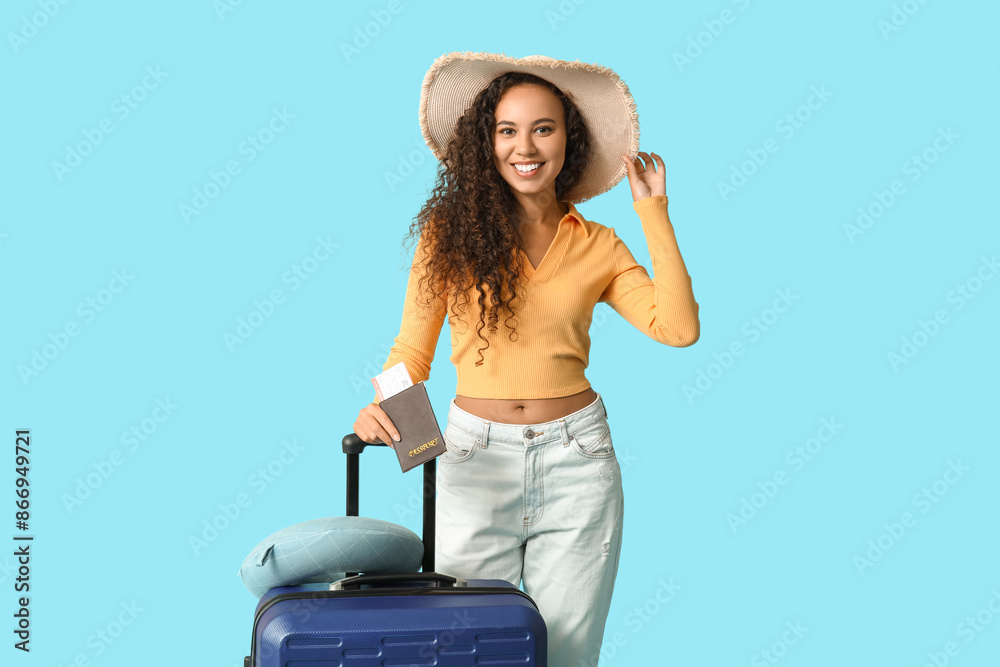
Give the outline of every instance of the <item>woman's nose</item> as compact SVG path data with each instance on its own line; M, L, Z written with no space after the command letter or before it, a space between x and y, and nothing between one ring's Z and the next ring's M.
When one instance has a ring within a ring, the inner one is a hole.
M526 137L518 142L517 150L516 152L520 155L532 155L535 151L533 144L530 137Z

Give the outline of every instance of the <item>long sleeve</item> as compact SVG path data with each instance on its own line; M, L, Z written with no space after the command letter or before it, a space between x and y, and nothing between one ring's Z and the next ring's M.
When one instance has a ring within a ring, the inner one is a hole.
M399 335L395 338L383 370L403 361L414 383L427 380L430 374L430 370L441 329L447 312L447 296L443 293L431 302L431 308L425 308L423 304L431 286L426 284L423 292L419 291L418 286L423 269L423 263L428 256L423 236L421 236L414 253L414 258L409 274ZM376 396L372 398L376 404L380 402Z
M690 278L678 247L667 211L667 195L650 196L632 203L639 216L649 249L654 273L652 280L644 267L637 262L622 240L611 230L612 251L615 264L615 275L598 300L606 302L635 327L656 341L675 347L686 347L696 342L700 336L699 307L694 297Z

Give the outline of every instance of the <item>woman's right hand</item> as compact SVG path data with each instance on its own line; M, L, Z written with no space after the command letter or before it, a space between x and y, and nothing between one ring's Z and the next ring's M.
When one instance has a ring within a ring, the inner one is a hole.
M377 403L373 402L361 409L353 427L354 431L362 440L371 444L383 443L394 448L393 438L398 442L399 438L398 431L385 411Z

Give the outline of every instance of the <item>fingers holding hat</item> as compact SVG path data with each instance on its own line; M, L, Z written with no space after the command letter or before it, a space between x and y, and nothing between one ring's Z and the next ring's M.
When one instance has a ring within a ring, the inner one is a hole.
M638 174L638 168L644 168L638 156L634 160L630 159L625 155L621 156L626 165L628 181L634 201L638 201L649 196L649 188L642 180Z
M631 161L626 155L622 155L627 169L629 182L634 201L638 201L651 196L665 195L665 166L661 157L655 153L650 154L640 150L635 159Z
M655 173L648 169L646 172L647 177L646 181L650 186L651 192L650 196L666 195L665 180L665 165L661 157L655 153L651 153L652 157L655 158ZM650 162L648 154L647 157L647 162ZM640 153L640 155L647 155L644 153Z

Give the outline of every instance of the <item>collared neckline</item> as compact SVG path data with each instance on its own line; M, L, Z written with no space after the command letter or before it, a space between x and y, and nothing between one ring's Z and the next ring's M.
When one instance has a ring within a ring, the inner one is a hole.
M548 281L558 267L569 245L574 226L580 229L585 239L590 236L588 224L572 203L567 202L569 210L560 220L557 227L556 233L538 267L532 267L529 260L522 250L517 250L523 255L525 276L531 281L543 283Z
M590 234L590 230L586 220L577 210L573 203L567 202L569 209L563 220L567 217L571 217L575 219L585 238L589 238Z

